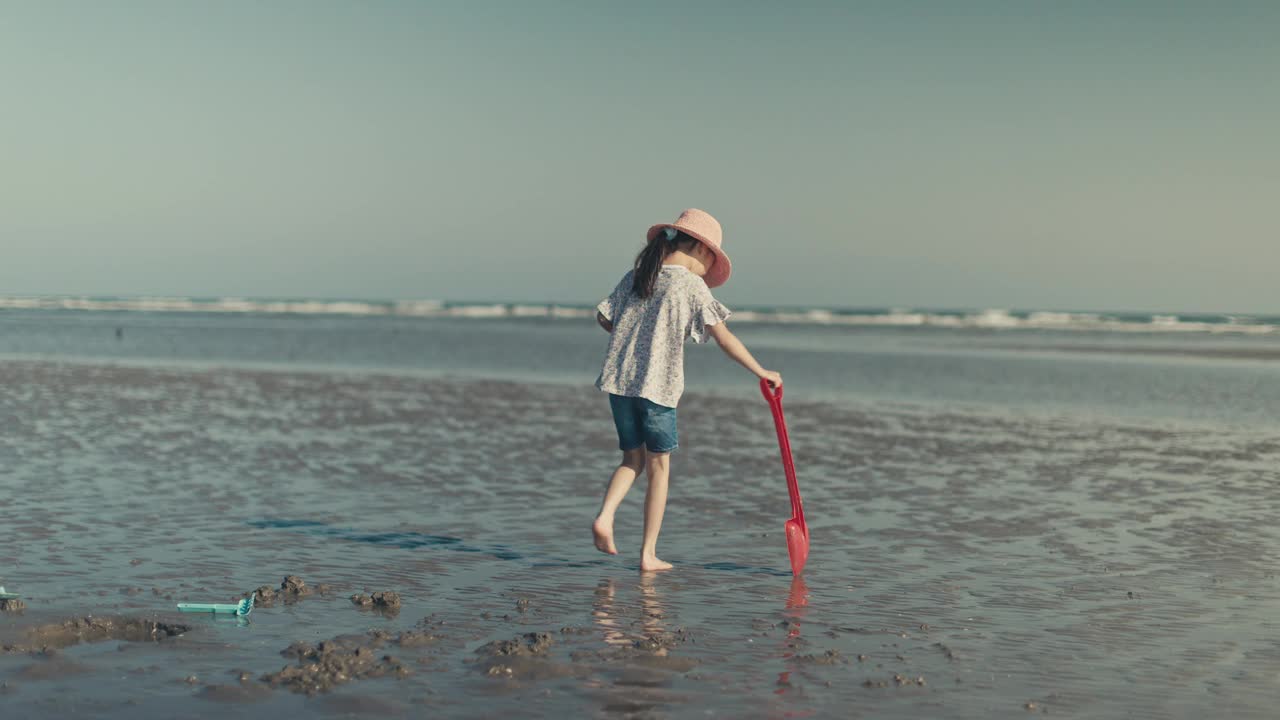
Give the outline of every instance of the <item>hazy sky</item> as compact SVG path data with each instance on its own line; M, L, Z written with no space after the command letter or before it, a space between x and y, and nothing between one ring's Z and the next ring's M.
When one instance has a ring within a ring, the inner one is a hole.
M718 294L728 304L1103 308L1280 312L1280 3L1268 2L656 2L526 0L438 2L0 1L0 294L40 293L221 295L593 301L610 289L640 247L646 227L696 205L721 218L736 275Z

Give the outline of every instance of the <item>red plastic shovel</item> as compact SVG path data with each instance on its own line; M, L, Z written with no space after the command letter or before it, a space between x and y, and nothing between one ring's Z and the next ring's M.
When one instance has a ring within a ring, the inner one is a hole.
M782 408L783 388L779 387L775 389L763 378L760 382L761 390L771 409L778 438L792 509L792 517L786 521L784 528L793 575L800 575L806 562L810 545L809 531L805 519L785 421Z

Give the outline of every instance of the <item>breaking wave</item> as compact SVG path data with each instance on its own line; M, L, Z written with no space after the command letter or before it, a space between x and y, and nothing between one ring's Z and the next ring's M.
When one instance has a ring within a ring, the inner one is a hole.
M879 308L852 310L825 308L754 308L735 311L734 322L791 324L1003 330L1034 329L1134 332L1266 334L1280 332L1280 316L1103 312L1068 312L1048 310L927 310L896 308ZM445 317L469 319L518 318L577 319L592 318L595 310L588 306L553 304L486 303L457 303L434 300L372 301L349 300L150 297L0 296L0 311L32 311L220 313L421 317Z

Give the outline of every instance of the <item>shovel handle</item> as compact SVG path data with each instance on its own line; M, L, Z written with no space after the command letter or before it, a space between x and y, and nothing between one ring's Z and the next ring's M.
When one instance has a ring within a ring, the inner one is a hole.
M765 379L760 379L760 386L762 393L769 404L773 418L786 478L793 516L804 526L804 517L786 424L782 408L782 386L775 388Z

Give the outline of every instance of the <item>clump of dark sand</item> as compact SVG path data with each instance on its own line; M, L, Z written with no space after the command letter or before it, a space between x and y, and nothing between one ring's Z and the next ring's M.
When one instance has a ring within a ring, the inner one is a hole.
M280 587L281 594L288 596L295 596L299 597L311 594L313 592L300 577L293 575L289 575L284 578Z
M401 607L401 600L399 595L392 591L381 591L370 594L356 594L351 596L352 603L366 609L370 609L390 614L398 613Z
M245 598L251 595L254 597L254 604L258 607L269 607L273 605L278 596L276 589L268 585L263 585L255 590L245 594Z
M387 642L403 647L416 647L431 644L441 639L440 636L421 630L404 631L394 636L384 631L378 630L369 631L369 637L380 643Z
M511 640L493 641L476 650L477 654L488 657L511 656L541 656L547 653L553 643L551 634L546 632L536 632L534 633L526 633Z
M794 660L805 664L826 665L835 665L848 663L848 659L837 650L831 649L820 655L808 654L795 656Z
M186 633L192 626L144 618L87 616L62 622L33 627L25 632L25 641L3 645L0 649L6 653L38 652L52 648L61 648L84 643L94 643L109 640L118 640L132 642L156 642Z
M569 666L551 662L549 652L553 644L553 638L551 632L531 632L510 639L490 642L474 651L479 656L474 667L489 676L500 677L520 677L530 679L548 678L570 674L572 670Z
M927 684L924 676L918 676L914 678L897 672L890 680L868 679L863 682L863 686L867 688L885 688L890 686L891 684L899 687L910 686L924 686Z
M314 588L308 586L303 579L295 575L289 575L284 577L278 589L264 585L249 593L245 593L245 598L253 594L255 606L271 607L278 599L288 603L296 602L312 594L327 594L331 588L325 584L319 584Z
M657 653L660 652L664 653L686 643L694 642L692 635L684 628L678 628L672 632L665 632L651 633L633 642L633 647L637 650Z
M630 645L621 645L602 650L596 649L574 651L570 656L573 662L595 664L617 664L622 666L638 667L679 672L687 672L700 664L696 658L671 656L671 651L686 643L695 642L692 634L685 628L679 628L671 632L655 632L633 640Z
M401 678L410 673L409 668L396 658L377 652L377 648L387 641L390 636L370 634L339 636L313 646L305 642L294 642L280 654L297 658L299 664L282 668L279 672L264 674L260 679L274 687L284 687L294 692L312 695L330 690L349 681L393 675Z
M654 632L633 640L630 645L615 646L607 650L586 650L576 651L570 655L576 661L625 661L646 655L667 655L669 651L687 643L695 642L692 634L686 628L678 628L670 632ZM566 628L563 632L573 628Z

